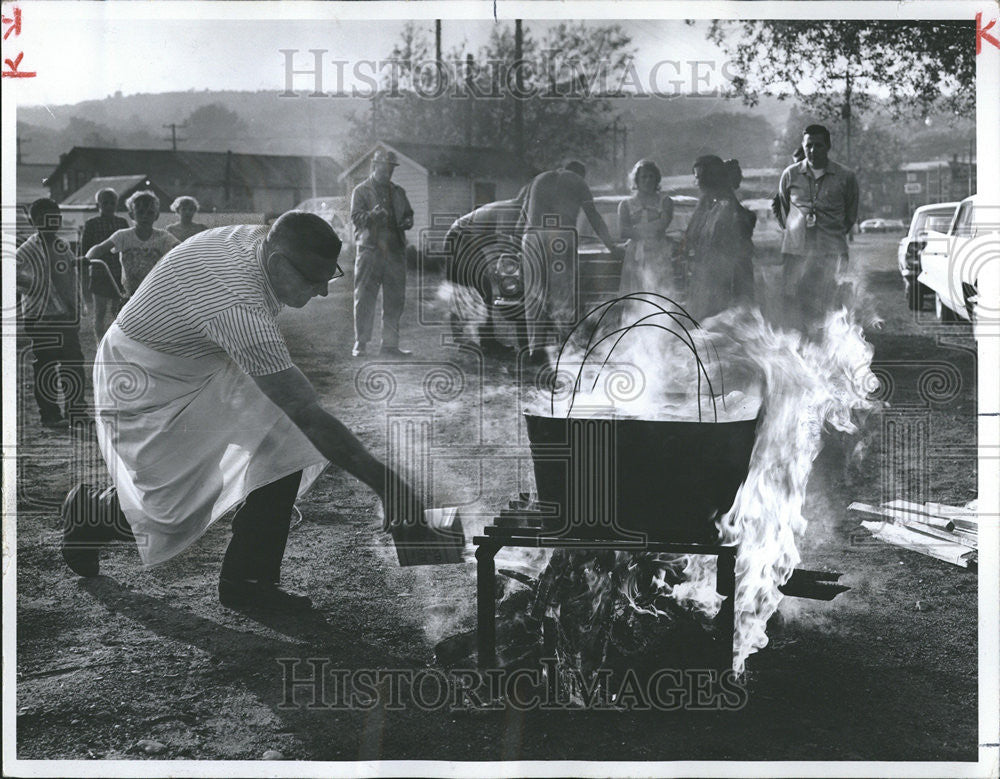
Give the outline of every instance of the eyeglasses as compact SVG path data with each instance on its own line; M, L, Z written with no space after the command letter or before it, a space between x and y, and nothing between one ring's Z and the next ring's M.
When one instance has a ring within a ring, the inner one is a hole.
M305 276L302 272L291 260L288 256L280 252L276 252L284 258L287 263L304 282L310 286L319 286L324 284L328 285L344 276L344 272L337 262L335 264L333 275L325 282L316 280Z

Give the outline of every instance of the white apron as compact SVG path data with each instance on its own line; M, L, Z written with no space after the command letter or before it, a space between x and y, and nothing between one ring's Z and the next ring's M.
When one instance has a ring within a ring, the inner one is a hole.
M94 364L94 391L98 441L125 515L137 539L140 555L146 565L160 564L188 548L219 517L242 502L251 491L302 469L301 496L329 463L279 407L267 398L245 372L223 354L196 358L176 357L151 349L129 338L113 323L100 344Z

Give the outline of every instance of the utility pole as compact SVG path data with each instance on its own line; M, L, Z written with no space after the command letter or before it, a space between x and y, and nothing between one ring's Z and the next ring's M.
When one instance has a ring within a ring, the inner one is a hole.
M441 20L437 19L435 22L435 50L436 56L435 60L438 67L439 76L442 63L442 35Z
M519 158L524 156L524 128L523 105L522 97L524 93L523 74L523 31L521 19L515 19L515 44L514 61L517 92L514 102L514 137L515 153Z
M851 125L852 113L851 108L852 82L850 72L845 77L845 101L842 110L842 115L845 121L846 137L846 165L850 168L852 159L851 150Z
M973 155L975 136L971 135L969 141L969 156L968 179L968 196L972 196L973 192Z
M465 142L467 147L473 147L473 142L474 130L473 79L474 59L472 53L467 53L466 57L465 76L466 103L465 108Z
M177 145L178 141L184 142L186 139L177 137L177 127L183 128L187 127L186 123L177 124L177 123L163 124L164 129L169 128L171 131L171 136L169 139L171 143L172 152L177 152Z
M22 147L30 142L31 138L24 138L19 135L16 139L16 164L19 165L23 164Z
M618 128L619 120L617 116L616 116L613 121L611 128L612 136L612 165L615 172L614 178L616 187L617 186L619 166L618 161Z
M627 169L628 163L628 128L623 121L622 128L622 168L623 172Z

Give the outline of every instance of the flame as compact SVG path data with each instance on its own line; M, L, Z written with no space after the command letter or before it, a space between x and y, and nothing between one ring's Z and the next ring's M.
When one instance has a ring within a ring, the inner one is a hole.
M631 416L638 418L719 421L753 418L763 408L748 475L728 513L718 521L721 542L738 545L733 669L742 674L748 656L767 645L765 626L783 598L778 588L787 581L800 559L796 543L808 526L801 513L812 465L821 448L821 435L825 425L847 433L856 432L856 417L875 406L867 390L878 385L870 369L873 351L847 309L833 310L808 338L799 332L774 329L757 310L737 309L723 312L689 334L703 360L695 360L685 339L657 328L635 328L616 347L611 340L590 351L586 346L563 356L552 397L538 396L530 404L544 413ZM612 570L586 573L595 619L604 612L611 596L622 596L634 611L671 617L653 598L639 596L651 591L696 614L714 617L722 602L715 589L716 559L712 557L645 556L645 570L639 556L621 555ZM605 381L601 387L601 373L621 373L624 365L630 369L627 384Z
M806 531L807 522L801 512L813 463L821 449L821 431L827 425L844 432L856 432L856 415L875 406L865 389L874 386L870 367L874 348L864 340L861 329L844 309L829 313L814 338L804 338L798 333L773 330L757 313L746 317L725 315L709 325L722 330L737 330L732 336L749 359L764 375L764 411L753 450L749 472L728 513L719 520L720 541L738 545L733 669L742 673L748 656L767 645L765 626L783 598L777 588L787 581L800 559L795 541ZM672 588L671 596L683 604L714 616L720 605L715 589L716 558L688 557L685 582Z

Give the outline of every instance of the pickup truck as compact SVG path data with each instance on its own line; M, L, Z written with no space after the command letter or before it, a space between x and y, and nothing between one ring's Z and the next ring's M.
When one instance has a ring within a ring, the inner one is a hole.
M980 299L980 282L988 266L993 274L1000 265L1000 205L994 204L987 205L979 194L961 201L946 232L929 231L921 255L921 271L917 281L934 294L936 316L943 322L952 322L963 319L979 325L978 320L989 310L991 322L995 321L998 313L995 300L988 304Z

